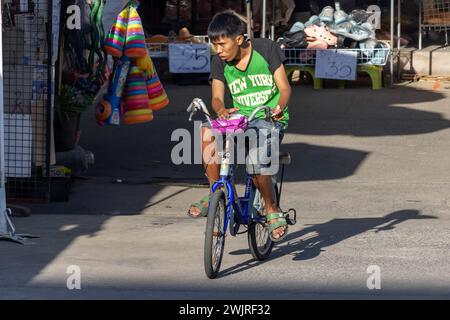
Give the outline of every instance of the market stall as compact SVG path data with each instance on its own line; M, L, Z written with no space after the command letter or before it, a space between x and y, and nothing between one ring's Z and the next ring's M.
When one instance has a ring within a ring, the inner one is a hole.
M288 75L295 70L306 71L312 76L317 89L322 88L322 79L355 80L358 72L367 72L371 78L374 90L382 87L382 72L390 54L392 41L378 40L375 30L381 27L376 13L381 11L375 5L365 9L354 9L349 13L341 9L339 1L335 1L334 6L326 6L316 15L311 15L307 21L295 21L290 30L277 40L288 59L286 65Z
M422 49L422 39L424 31L434 30L440 32L445 32L445 41L444 46L449 46L448 37L448 32L450 29L450 0L421 0L419 3L419 49Z
M390 23L389 38L382 42L378 42L369 41L375 39L373 30L364 30L363 22L358 21L356 26L351 26L348 31L352 32L355 28L359 35L355 36L360 43L361 37L365 31L368 36L363 40L368 40L363 46L354 48L332 44L325 47L321 46L313 48L294 48L297 49L307 49L310 51L318 49L353 49L348 51L356 52L358 65L372 65L381 67L385 65L390 61L389 66L391 85L394 80L394 62L392 58L389 60L390 54L394 48L394 24L395 0L390 0ZM259 36L264 37L268 36L274 40L279 40L276 36L275 27L278 26L274 21L278 19L276 13L284 10L290 5L288 1L272 1L262 0L256 1L246 0L241 3L246 9L244 14L240 13L240 15L247 24L247 35L252 38L254 31L254 13L251 9L256 4L261 7L261 27L258 31ZM151 56L155 58L167 58L170 65L170 53L169 46L174 43L185 43L186 46L192 45L203 50L208 50L214 55L213 49L206 35L191 35L187 27L179 29L178 34L173 30L166 35L158 34L151 35L147 40L147 43ZM367 15L361 19L366 19L372 25L379 24L380 10L377 6L370 6L363 10L359 9L359 14ZM302 65L311 65L311 57L306 64L298 54L296 59L292 59L295 50L288 49L287 55L291 64ZM339 8L340 2L334 1L336 12L343 12ZM300 24L304 30L304 24L314 24L314 21L302 21ZM322 24L330 22L318 19L317 28ZM399 40L401 30L399 21L397 28ZM345 29L340 35L348 38L349 34L345 34ZM311 52L303 53L303 56L308 56L315 53ZM400 16L400 0L398 0L398 13ZM295 29L296 26L291 23L291 27ZM350 13L343 13L346 17ZM193 47L189 51L195 51ZM197 2L193 0L192 5ZM376 69L378 74L379 68ZM340 23L340 27L344 24ZM328 23L327 27L331 27ZM313 56L312 60L316 60Z
M49 199L50 191L50 166L53 160L51 145L52 137L51 133L52 87L53 40L47 26L53 27L52 10L52 3L45 0L23 1L2 1L2 38L1 48L3 57L2 74L4 84L2 93L3 107L2 111L4 132L4 171L6 182L6 196L8 200L19 199L24 199L36 201L45 201Z

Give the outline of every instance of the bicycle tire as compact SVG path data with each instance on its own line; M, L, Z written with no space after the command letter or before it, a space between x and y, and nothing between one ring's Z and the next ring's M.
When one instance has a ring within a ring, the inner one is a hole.
M209 206L206 226L204 246L204 266L205 272L208 278L212 279L216 278L219 272L223 256L225 241L225 233L222 232L225 218L225 193L221 190L216 190L211 196ZM215 225L217 219L219 223L217 227Z
M252 222L248 228L248 242L251 254L255 260L262 261L268 259L272 251L274 244L274 242L270 239L267 227L260 222ZM265 238L263 247L258 245L258 238L262 231L268 234L263 237Z
M254 259L259 261L263 261L267 259L270 255L274 246L274 242L270 238L267 228L262 223L258 222L252 222L248 228L248 243L250 251ZM263 247L258 245L258 238L261 232L267 232L266 238L267 239L263 241L264 243ZM276 201L277 206L279 206L280 196L277 184L274 184L275 193Z

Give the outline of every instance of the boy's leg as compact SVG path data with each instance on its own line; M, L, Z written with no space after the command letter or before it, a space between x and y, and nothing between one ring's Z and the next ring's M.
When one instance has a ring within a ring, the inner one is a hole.
M211 188L215 181L219 180L219 165L217 159L217 155L215 142L210 128L206 127L202 127L202 141L201 145L202 153L202 159L205 170L205 174L207 177ZM197 217L202 215L202 210L205 211L208 206L208 201L199 201L201 202L191 205L189 211L189 215L193 217Z
M205 173L207 177L211 187L219 178L219 170L220 168L218 160L216 144L215 140L212 133L211 129L206 127L202 127L202 156L203 162L205 169Z
M270 213L281 212L280 208L277 206L276 201L275 191L274 190L272 176L270 175L254 175L253 182L260 192L264 201L264 207L266 214ZM282 237L286 230L286 227L280 227L272 231L273 238L277 238ZM272 223L276 222L276 219L269 222Z
M284 134L281 127L273 128L270 122L258 119L249 124L249 130L254 130L256 133L256 142L254 141L249 143L249 155L247 159L247 172L253 175L253 182L260 192L264 202L265 214L277 213L282 212L277 205L275 192L273 184L273 174L276 174L277 168L271 166L275 164L271 160L279 161L276 159L269 159L273 156L278 157L279 147ZM272 231L273 238L280 238L286 231L286 226L281 226ZM272 224L277 223L277 218L268 222ZM249 138L252 139L252 134Z
M253 175L253 182L258 190L260 191L261 195L264 200L264 208L266 212L275 212L279 210L276 204L276 198L273 185L272 176L268 175Z

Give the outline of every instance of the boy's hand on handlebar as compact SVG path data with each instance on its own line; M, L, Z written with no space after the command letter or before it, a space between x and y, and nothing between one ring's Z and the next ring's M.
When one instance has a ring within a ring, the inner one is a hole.
M275 121L279 121L283 119L284 117L283 112L284 110L279 106L277 106L277 107L273 109L272 117Z
M240 109L236 108L229 108L231 109L221 108L217 113L218 119L223 120L225 120L229 118L230 114L234 113Z

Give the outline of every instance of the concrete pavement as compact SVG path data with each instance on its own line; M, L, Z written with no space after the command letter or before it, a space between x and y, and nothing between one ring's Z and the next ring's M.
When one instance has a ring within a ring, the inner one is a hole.
M376 92L362 87L316 91L304 86L295 86L291 114L292 121L282 149L291 151L294 159L286 174L282 202L285 208L296 207L300 222L290 229L288 239L276 247L270 259L262 264L252 261L245 235L227 238L221 277L209 281L203 273L203 234L206 219L190 219L185 214L189 203L205 194L201 166L175 166L170 164L171 134L175 128L190 128L184 110L193 97L209 98L209 86L165 86L172 101L170 107L155 114L154 123L129 127L97 128L92 114L84 116L81 146L96 154L96 165L89 173L88 180L77 180L69 203L53 203L49 205L32 205L32 217L14 219L18 232L40 234L34 245L22 246L0 241L0 298L129 299L376 299L409 298L413 299L450 298L450 161L450 103L450 85L445 83L440 91L431 91L432 83L425 82ZM81 272L81 290L67 290L68 266L79 265ZM381 290L368 290L369 266L379 266L381 274Z

